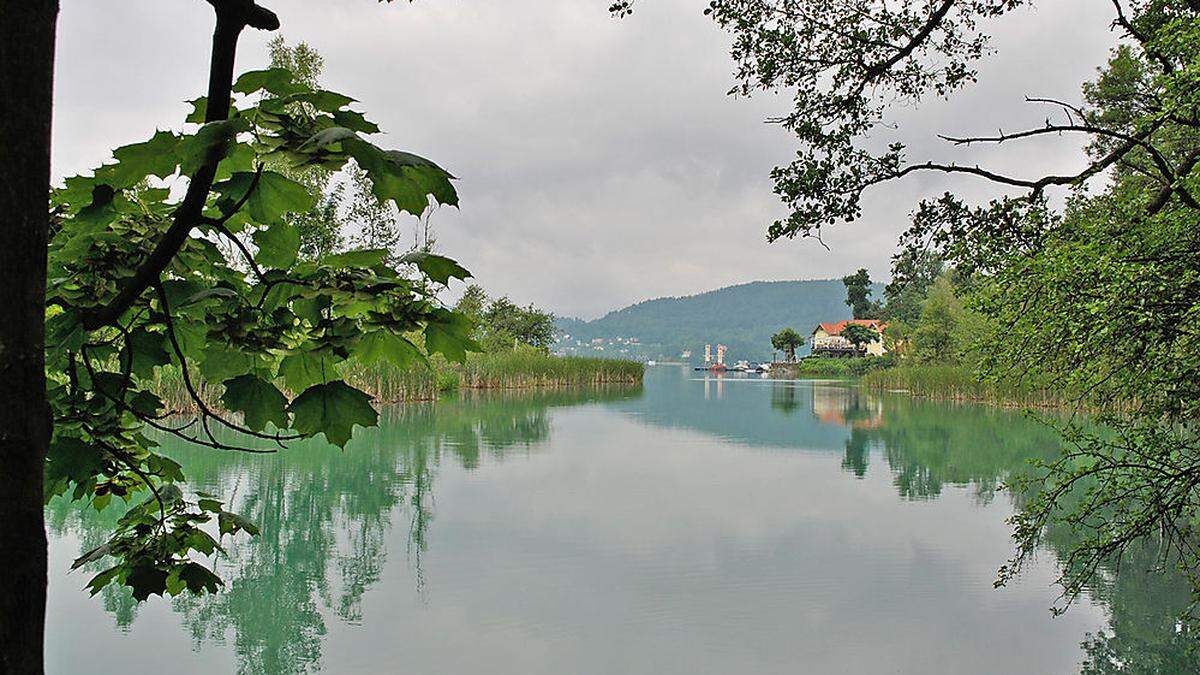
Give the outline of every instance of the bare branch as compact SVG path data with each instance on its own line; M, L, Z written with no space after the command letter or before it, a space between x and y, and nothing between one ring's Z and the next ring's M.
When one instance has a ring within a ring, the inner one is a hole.
M1134 136L1077 174L1067 175L1050 175L1035 179L1022 179L996 173L976 166L972 167L952 164L944 164L929 162L907 166L897 171L878 177L870 182L864 187L899 178L918 171L938 171L946 173L961 173L979 176L1000 184L1030 189L1037 194L1047 187L1058 185L1074 185L1086 180L1106 169L1144 141L1158 127L1155 126Z

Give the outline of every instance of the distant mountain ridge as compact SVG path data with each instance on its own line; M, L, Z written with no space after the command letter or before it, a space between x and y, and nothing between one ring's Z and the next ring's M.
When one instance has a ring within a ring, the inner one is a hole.
M689 296L659 298L636 303L592 321L567 318L557 322L560 332L570 337L559 340L559 350L568 353L652 359L678 359L683 351L692 351L692 360L702 360L704 345L722 343L729 347L729 359L765 360L771 357L770 335L788 326L806 336L818 322L851 318L850 308L845 304L846 290L840 279L823 280L759 281L736 285ZM874 298L882 294L882 284L875 284Z

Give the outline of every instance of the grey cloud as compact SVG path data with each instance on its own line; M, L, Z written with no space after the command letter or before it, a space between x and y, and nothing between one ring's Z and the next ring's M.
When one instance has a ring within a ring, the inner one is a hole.
M385 143L433 157L461 177L462 209L442 209L432 217L442 250L462 261L491 290L568 315L591 316L648 297L684 294L756 279L829 278L863 266L882 279L897 235L919 198L953 187L981 200L995 193L989 185L925 176L881 188L868 197L862 222L826 231L827 251L812 241L765 243L765 225L785 212L772 193L768 172L795 151L787 134L762 120L787 108L787 100L764 96L745 101L724 96L731 83L727 38L701 14L704 3L696 0L651 0L625 21L610 19L605 0L482 2L431 0L385 6L366 1L281 0L273 4L289 41L307 40L326 56L326 86L354 95L388 133ZM147 137L154 127L172 127L186 109L181 102L203 90L211 19L205 2L64 0L60 30L54 158L59 177L89 169L118 145ZM947 102L933 101L900 113L903 138L919 157L949 152L933 133L979 131L1039 122L1047 113L1022 102L1025 93L1077 97L1079 85L1101 63L1112 40L1106 16L1084 0L1060 0L995 24L997 54L981 68L981 85ZM1066 170L1078 165L1078 142L1058 139L1010 150L979 148L955 156L1013 171ZM238 66L246 70L264 63L266 34L247 34Z

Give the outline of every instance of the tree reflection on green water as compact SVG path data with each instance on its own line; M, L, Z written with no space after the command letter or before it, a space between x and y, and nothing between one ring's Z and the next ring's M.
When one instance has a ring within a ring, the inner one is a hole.
M188 489L227 494L236 508L262 526L258 537L229 542L228 556L217 564L228 585L215 595L177 598L170 603L196 649L214 643L232 651L240 672L287 673L339 668L322 655L328 636L337 626L367 624L364 601L383 580L390 556L411 570L417 596L424 597L423 553L438 546L436 514L439 473L447 466L491 479L514 457L571 452L571 438L552 440L557 409L591 404L604 409L599 421L616 415L627 422L682 431L772 453L803 453L837 462L856 488L892 491L904 502L934 502L951 490L967 490L976 505L1020 501L1001 487L1032 458L1052 458L1059 441L1050 428L1017 412L974 405L953 405L864 392L845 382L697 381L685 370L677 378L656 374L646 389L518 392L465 395L433 404L405 405L387 410L379 428L362 431L344 452L312 440L272 455L224 454L178 446L168 446L169 454L184 464L193 480ZM1187 585L1175 570L1161 566L1154 545L1148 544L1119 567L1106 568L1090 597L1108 610L1106 627L1084 638L1081 670L1086 673L1200 673L1193 632L1178 618L1188 605ZM58 499L46 509L52 536L95 547L121 513L117 507L97 513ZM102 593L102 605L121 630L131 631L140 609L126 590L108 586ZM1066 550L1075 534L1056 530L1047 538L1052 552ZM754 453L743 453L739 462L756 462ZM608 488L615 500L623 494L616 485Z
M351 625L362 620L362 597L379 579L388 554L386 534L397 525L408 529L408 558L421 584L421 554L425 551L433 518L434 483L440 463L452 460L467 469L476 469L485 455L499 462L511 453L530 452L550 435L550 408L635 397L641 390L626 387L609 390L510 392L463 396L434 403L402 405L385 410L378 428L360 430L344 452L317 440L298 442L273 455L224 454L164 440L168 454L188 468L189 489L225 493L240 512L261 526L260 536L227 542L228 557L216 565L227 584L218 594L172 600L196 646L206 643L233 643L242 673L302 673L320 666L322 638L327 634L326 611ZM48 526L52 534L75 533L87 548L98 545L122 512L118 506L80 513L79 504L58 498L47 507ZM111 586L103 590L102 601L121 629L130 628L139 608L128 589Z

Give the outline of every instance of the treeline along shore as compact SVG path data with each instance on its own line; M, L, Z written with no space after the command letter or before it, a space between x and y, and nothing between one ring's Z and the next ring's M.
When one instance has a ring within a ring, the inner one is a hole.
M843 278L847 305L852 309L855 320L864 325L843 329L836 357L820 349L800 359L793 357L806 338L793 329L784 329L772 337L773 346L787 354L786 360L772 364L776 377L805 378L855 378L866 390L896 392L933 400L983 403L1001 407L1046 409L1057 408L1087 411L1126 409L1128 401L1100 400L1088 395L1087 389L1047 377L1035 363L989 357L985 341L993 338L997 327L971 305L969 284L935 256L902 253L896 257L900 281L886 285L883 301L872 300L873 285L865 269Z

